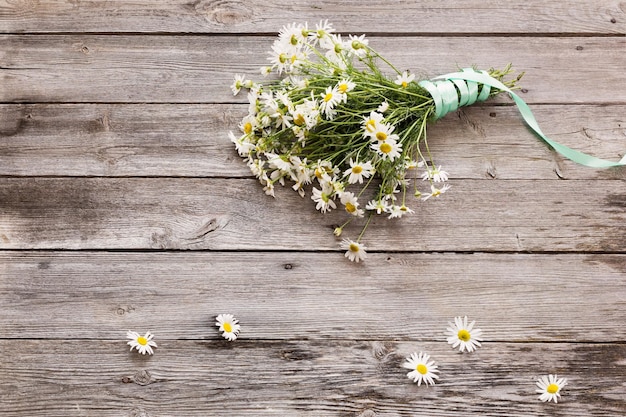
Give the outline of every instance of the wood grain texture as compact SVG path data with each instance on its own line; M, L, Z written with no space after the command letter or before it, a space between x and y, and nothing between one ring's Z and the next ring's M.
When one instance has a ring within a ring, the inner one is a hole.
M161 340L221 340L213 324L216 315L227 312L235 314L242 324L241 340L294 340L342 341L371 339L445 343L445 329L455 316L466 315L477 321L487 342L619 342L621 337L614 324L626 322L626 255L576 254L371 254L366 264L354 264L335 253L239 252L110 253L104 252L6 252L0 252L2 275L0 283L0 303L3 307L0 323L3 338L82 340L116 339L125 336L125 329L151 330Z
M15 176L133 176L250 177L250 172L237 155L228 138L228 131L237 132L239 123L248 110L246 105L233 104L205 105L163 104L0 104L0 175ZM586 169L557 155L537 139L525 126L516 108L510 106L476 105L464 109L431 125L429 129L429 146L438 163L446 168L453 179L619 179L626 177L624 169ZM618 160L626 149L626 105L534 105L533 109L545 133L551 138L576 149L611 160Z
M250 342L162 341L153 357L144 357L128 352L124 339L114 341L92 340L75 341L47 340L38 341L0 340L0 349L8 354L0 367L0 388L3 392L2 415L35 417L112 416L168 416L183 413L187 416L303 416L307 415L375 417L382 416L450 416L458 413L491 416L513 415L518 416L622 416L626 410L626 402L623 397L626 348L623 344L579 344L489 343L471 356L452 351L444 342L348 341ZM402 364L410 353L422 350L429 352L440 367L440 383L432 387L418 386L408 379ZM535 381L550 372L569 378L558 405L538 402Z
M351 0L328 0L313 2L298 0L289 1L233 0L224 1L212 0L189 1L185 0L125 1L79 1L57 2L49 0L1 0L0 5L0 30L5 33L46 32L82 32L235 33L276 33L281 26L294 22L309 22L311 26L323 19L330 19L340 31L400 33L556 33L623 34L626 30L626 7L618 0L587 1L570 0L553 3L537 0L503 2L494 0L469 0L408 2L400 0L381 2Z
M289 188L280 189L276 199L265 195L257 181L252 179L102 178L5 178L0 184L0 206L3 220L0 224L0 247L4 249L130 249L299 250L306 251L337 250L340 239L331 232L347 219L340 209L323 215L316 211L310 198L302 198ZM499 181L460 180L451 182L453 189L437 199L409 203L418 213L392 222L384 216L378 216L370 223L364 242L372 251L562 251L623 252L626 240L625 211L626 182L622 180L601 181L505 180ZM355 221L344 229L344 236L356 238L364 222Z
M267 55L274 38L230 36L133 36L111 35L2 35L0 41L5 47L0 55L1 79L0 102L97 102L228 103L245 101L245 96L233 97L229 87L236 73L259 74L259 68L268 64ZM622 75L623 63L622 51L626 50L626 37L408 37L395 37L371 37L370 45L401 69L409 69L424 78L452 72L461 67L474 65L480 68L503 67L511 62L520 71L525 71L522 97L529 103L625 104L626 81Z

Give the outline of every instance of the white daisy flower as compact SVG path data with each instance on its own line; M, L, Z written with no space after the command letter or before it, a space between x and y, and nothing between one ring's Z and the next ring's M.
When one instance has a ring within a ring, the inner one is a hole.
M372 132L375 132L379 127L383 120L384 116L380 113L372 111L368 117L364 117L363 126L364 132L364 136L370 136Z
M364 178L369 178L374 172L374 167L370 161L364 162L353 161L351 158L349 162L350 166L351 167L344 172L344 176L349 175L348 182L349 184L353 184L357 183L361 184L364 182Z
M347 257L350 261L358 263L360 260L364 260L366 257L366 247L362 244L348 239L344 239L341 243L341 248L346 250L345 257Z
M409 75L407 71L405 71L400 75L398 75L397 79L393 82L403 88L407 88L408 84L414 80L416 75L412 74Z
M237 95L246 82L245 80L245 76L239 74L235 74L234 81L232 85L231 84L231 89L233 93L233 95Z
M288 45L295 50L299 49L307 40L308 35L308 31L300 24L293 23L283 27L279 32L279 39L284 45Z
M389 139L396 141L400 140L399 139L399 135L393 133L395 126L391 125L392 124L379 123L376 128L372 132L367 131L364 136L368 136L373 141L377 141L381 142L386 141Z
M411 209L404 204L400 205L392 205L389 210L389 219L395 218L399 218L406 214L413 214L415 211Z
M366 39L364 33L363 35L357 36L353 35L349 35L349 39L346 43L348 54L357 56L361 58L367 55L368 46L369 40Z
M354 216L359 217L363 217L364 213L364 210L360 209L357 197L351 192L342 192L340 199L341 203L344 205L346 212Z
M390 207L386 200L384 199L381 199L377 200L372 200L367 203L366 208L368 210L376 211L378 215L379 214L389 211Z
M545 402L554 401L556 404L561 395L560 394L561 389L567 384L567 379L563 378L557 378L557 375L550 375L546 376L542 376L536 383L538 388L536 392L541 394L538 399Z
M143 336L136 332L128 330L127 333L127 339L132 339L126 343L130 346L130 350L136 349L139 353L144 355L146 354L152 355L154 352L152 348L156 348L157 344L152 340L154 336L150 332L146 332Z
M234 316L230 314L220 314L216 317L216 321L215 326L219 327L219 331L223 332L222 335L226 340L232 341L236 340L239 334L241 327L238 320L234 318Z
M441 188L438 188L433 185L431 185L431 193L421 198L424 200L426 200L432 197L437 197L444 193L452 187L448 184L444 184Z
M454 317L454 324L449 322L450 327L447 328L447 336L448 334L447 342L454 348L459 347L460 352L472 352L481 346L482 336L482 330L478 329L474 329L475 321L473 321L468 324L468 320L467 316L463 317Z
M401 155L402 148L401 144L397 142L393 139L389 139L376 143L371 143L371 149L374 150L381 156L383 160L388 160L392 161Z
M256 148L256 145L250 141L249 135L244 135L238 139L231 130L228 135L231 142L235 144L235 148L240 156L243 157L249 156L252 151Z
M334 116L334 107L343 100L343 95L336 87L334 88L330 86L326 88L325 92L319 94L322 98L319 105L319 109L331 120Z
M313 45L317 44L319 42L320 47L326 49L332 49L334 46L330 35L335 31L331 24L327 20L323 20L316 24L315 30L309 33L309 37Z
M347 93L353 90L356 86L356 85L351 79L347 78L348 79L342 79L342 80L338 82L336 87L339 92L344 95L343 100L345 102L347 98Z
M381 103L377 109L377 111L381 113L385 113L388 109L389 107L389 103L386 101L385 101Z
M422 180L429 180L431 179L435 182L444 182L448 180L448 172L441 169L441 166L437 167L428 167L426 171L422 175Z
M332 198L335 192L334 187L329 183L327 182L322 185L322 189L320 190L314 187L313 186L311 199L316 202L316 209L321 211L322 213L326 213L326 212L336 208L336 205Z
M439 379L438 373L438 367L434 361L430 360L430 355L419 351L419 354L413 353L408 357L403 365L404 368L411 369L411 372L407 373L407 377L415 382L419 385L423 382L427 385L435 385L435 379Z

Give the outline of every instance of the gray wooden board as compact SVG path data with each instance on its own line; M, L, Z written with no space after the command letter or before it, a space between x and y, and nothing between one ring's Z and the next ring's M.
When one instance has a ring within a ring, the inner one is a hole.
M366 340L445 341L445 330L454 317L467 315L477 321L488 342L619 342L623 338L614 325L626 321L626 255L578 254L370 254L366 264L352 264L336 253L250 252L37 252L3 251L0 255L2 278L0 282L0 303L3 307L0 323L3 338L109 340L124 337L126 330L151 331L161 339L220 340L214 325L214 317L222 313L233 313L243 324L240 340Z
M220 103L245 101L245 96L234 97L229 87L236 72L263 80L258 69L266 64L274 37L254 36L59 35L0 35L0 44L4 45L1 58L0 88L0 102L103 102ZM401 69L409 69L423 79L455 71L460 67L475 66L482 69L502 68L511 62L518 71L525 71L523 98L530 103L605 103L624 104L626 100L626 82L621 72L624 64L623 53L626 48L626 37L430 37L372 37L369 45Z
M239 134L238 124L247 111L247 105L231 104L8 104L0 106L0 175L21 176L217 176L240 177L251 176L250 171L238 157L228 137L229 130ZM552 178L585 179L624 179L624 169L597 169L583 168L555 154L528 130L515 107L485 104L468 107L431 125L429 129L429 147L437 163L449 171L451 178L546 179ZM619 160L626 150L626 105L534 105L533 110L546 135L575 149L611 160Z
M4 178L0 183L0 207L4 221L0 225L0 249L135 249L298 250L302 251L337 250L342 237L356 238L365 222L356 220L344 229L344 235L337 239L333 234L334 228L346 221L348 215L341 208L322 215L309 197L302 198L289 187L277 189L277 199L266 195L255 179L207 178L69 178ZM393 220L378 215L370 224L363 241L372 251L559 251L624 252L626 239L625 212L626 181L620 180L591 181L586 180L456 180L445 194L427 201L408 201L417 213Z
M128 350L123 338L114 341L94 339L72 340L0 340L5 359L0 365L0 389L3 393L0 415L33 417L123 416L262 416L346 415L363 417L386 416L446 416L464 414L487 416L623 416L626 411L623 390L626 348L623 344L590 344L486 343L482 349L470 355L456 353L443 342L391 341L266 341L194 341L165 340L160 343L154 356L144 357ZM408 379L401 363L414 351L427 351L440 367L440 382L432 387L418 386ZM559 404L543 404L537 400L535 380L549 372L569 379Z
M540 0L515 0L504 3L496 0L470 0L405 2L401 0L373 1L341 0L326 0L322 2L296 1L239 0L219 1L212 0L184 1L155 0L150 2L106 1L77 1L59 2L50 0L26 1L1 0L0 5L0 31L16 33L29 32L107 32L208 33L275 33L285 24L309 22L310 29L322 19L329 19L339 31L390 33L554 33L623 34L626 30L626 8L618 0L545 2Z

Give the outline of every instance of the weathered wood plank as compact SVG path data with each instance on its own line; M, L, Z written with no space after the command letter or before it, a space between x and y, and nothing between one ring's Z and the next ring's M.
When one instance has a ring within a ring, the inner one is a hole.
M459 413L486 416L518 415L539 416L556 413L561 416L622 416L626 410L624 381L626 346L622 344L543 344L489 343L472 355L462 355L449 349L445 343L423 343L386 341L250 342L163 341L153 357L143 357L128 352L124 340L114 341L93 340L77 341L55 340L0 340L4 358L0 368L0 388L3 393L3 415L36 417L109 416L165 416L183 413L187 416L283 416L287 415L362 416L450 416ZM417 386L408 379L402 365L406 356L417 350L427 350L440 365L440 383L431 387ZM569 379L558 405L538 402L535 383L537 377L554 372Z
M242 102L246 97L233 97L229 87L235 73L259 74L258 67L267 64L267 55L273 38L225 36L115 36L75 35L0 35L0 41L4 46L0 60L2 68L0 102L134 102L199 103ZM626 85L622 72L626 37L487 37L372 37L369 44L400 68L407 68L424 77L455 71L459 66L475 65L480 68L501 67L512 62L519 71L526 71L523 98L532 103L609 103L624 104Z
M283 24L308 21L312 25L322 19L329 19L341 31L358 31L408 33L587 33L618 34L626 32L626 8L618 0L588 1L562 1L557 4L538 0L514 1L509 2L470 0L411 2L392 0L383 3L362 1L330 0L322 2L291 1L287 4L280 1L240 0L220 1L204 0L188 2L184 0L127 1L80 1L60 2L41 0L36 2L3 0L0 4L0 31L20 33L29 32L186 32L215 33L276 32Z
M243 177L251 175L244 163L239 160L228 138L228 130L237 131L237 126L247 110L245 105L232 104L214 105L153 104L130 105L113 104L15 104L0 106L0 175L17 176L218 176ZM438 163L447 168L452 178L545 179L549 178L588 179L617 179L626 177L624 169L596 170L582 167L557 156L529 132L514 107L486 105L467 108L432 125L429 131L429 146ZM536 116L548 136L576 149L617 161L626 149L626 106L562 105L535 105Z
M126 329L151 330L161 339L221 340L213 324L215 316L227 312L235 314L243 325L240 340L262 339L355 340L372 338L381 339L446 342L444 334L448 322L458 315L469 315L483 329L486 341L612 342L621 340L615 324L626 322L626 255L564 254L372 254L365 264L354 264L333 253L251 252L108 253L104 252L0 252L2 279L0 283L0 305L4 306L0 321L3 338L117 339L125 336Z
M340 209L323 215L316 211L310 198L301 198L289 188L279 190L277 199L266 196L257 181L252 179L100 178L4 178L0 183L0 205L3 221L0 225L0 247L6 249L200 249L223 250L337 250L340 239L333 236L333 229L347 219ZM441 197L424 202L408 202L418 213L393 222L382 215L372 221L364 241L371 250L382 251L624 251L626 239L625 214L626 180L601 181L507 180L493 182L482 180L460 180L451 182L454 188ZM344 236L356 237L364 222L354 221L345 230Z

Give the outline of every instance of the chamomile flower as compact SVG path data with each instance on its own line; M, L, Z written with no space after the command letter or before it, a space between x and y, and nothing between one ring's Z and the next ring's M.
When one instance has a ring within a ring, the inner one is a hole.
M429 167L422 175L422 180L432 180L435 182L443 182L448 180L448 172L441 169L441 166L437 167Z
M334 118L334 107L343 100L343 95L335 86L334 88L330 86L326 88L325 92L320 93L321 99L319 106L320 111L324 113L328 119Z
M411 371L407 373L407 377L415 382L420 386L423 381L425 385L435 385L435 379L439 379L438 372L438 367L434 361L430 360L430 355L422 352L418 353L413 353L408 357L403 365L404 368L411 369Z
M376 151L380 155L383 160L388 160L392 161L401 155L402 148L401 144L392 139L387 140L376 143L371 143L371 149Z
M236 74L234 78L233 84L231 85L231 89L233 93L233 95L237 95L240 91L242 87L244 87L245 80L245 76L238 74Z
M375 129L371 131L366 131L365 136L370 138L373 141L383 142L389 140L399 141L399 136L393 133L395 126L390 124L382 123L378 123Z
M146 332L143 336L136 332L132 331L127 331L127 338L131 340L126 343L130 346L130 350L136 349L139 353L144 355L146 354L152 355L154 352L152 348L156 348L157 344L152 340L154 336L150 332Z
M344 102L346 101L347 97L347 93L353 90L356 86L356 85L351 79L347 78L348 79L343 79L337 83L337 89L340 93L344 95Z
M364 136L369 136L378 129L384 118L383 114L376 112L372 111L368 117L364 117L363 124L362 124L364 131Z
M481 346L482 336L482 330L475 328L474 329L475 321L473 321L468 324L468 320L467 316L463 317L454 317L454 324L450 322L446 334L448 335L447 342L455 349L458 347L461 352L467 351L468 353L472 352Z
M357 183L361 184L364 182L364 178L369 178L374 172L374 167L370 161L362 162L354 161L351 159L349 160L350 168L344 171L345 176L349 175L348 182L349 184L353 184Z
M349 239L344 239L341 243L340 247L346 250L345 257L347 257L350 261L357 262L366 258L366 247L362 244Z
M400 205L392 205L389 210L389 214L388 218L390 219L395 218L399 218L406 214L412 214L415 212L404 204Z
M234 318L234 316L230 314L220 314L216 317L216 321L215 326L219 327L219 331L223 332L222 335L226 340L232 341L236 340L239 334L241 327L238 320Z
M357 56L362 58L367 55L368 47L369 40L366 39L364 35L357 36L353 35L349 35L349 39L350 40L346 41L348 54Z
M403 88L407 88L408 84L412 82L415 78L415 74L410 74L409 75L407 71L405 71L400 75L398 75L397 79L393 82Z
M335 192L334 188L330 183L326 182L322 186L321 190L313 186L311 199L316 202L316 209L324 213L331 210L336 208L336 205L332 198Z
M427 200L431 197L437 197L444 193L452 187L448 184L444 184L441 188L438 188L433 185L431 185L431 193L426 195L427 196L422 197L423 200Z
M388 203L385 199L379 199L377 200L372 200L367 203L366 208L367 210L376 211L378 215L379 214L389 211L390 207Z
M358 200L354 193L350 192L342 192L340 199L341 203L344 205L346 212L354 216L359 217L363 217L364 213L364 210L360 209Z
M388 110L389 106L389 103L386 101L385 101L381 103L377 109L378 112L380 113L384 113Z
M544 402L548 402L553 401L557 403L559 398L561 397L560 392L563 387L567 384L567 379L563 378L557 378L557 375L551 375L546 376L542 376L536 383L538 388L536 392L541 394L538 399Z

